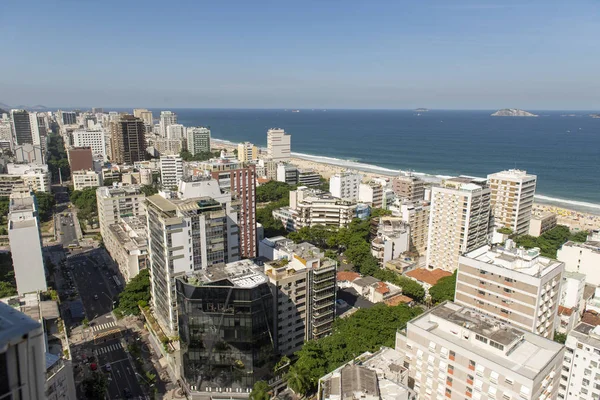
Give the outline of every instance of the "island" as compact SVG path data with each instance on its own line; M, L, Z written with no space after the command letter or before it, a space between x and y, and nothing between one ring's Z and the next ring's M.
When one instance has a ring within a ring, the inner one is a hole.
M502 109L490 115L492 116L513 117L537 117L538 115L522 110L516 109Z
M600 113L595 113L597 114L590 114L590 117L598 119L600 119Z
M427 112L430 110L426 108L418 108L414 111L417 112Z

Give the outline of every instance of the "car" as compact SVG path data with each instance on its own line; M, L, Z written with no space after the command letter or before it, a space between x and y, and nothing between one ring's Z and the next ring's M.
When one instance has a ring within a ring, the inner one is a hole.
M98 367L96 363L91 363L90 366L90 370L95 371L96 371Z
M105 366L105 370L108 372L110 372L112 369L110 362L109 364L108 362Z
M99 300L97 299L99 298L97 294L95 294L94 297L95 300Z

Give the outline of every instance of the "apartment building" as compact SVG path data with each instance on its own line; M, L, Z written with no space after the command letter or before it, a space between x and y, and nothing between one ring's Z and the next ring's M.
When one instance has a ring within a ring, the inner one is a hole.
M19 295L47 290L46 276L38 211L34 194L29 188L22 186L14 188L9 200L8 229L8 234L11 253L17 289Z
M99 187L96 192L98 215L101 235L105 241L110 235L110 226L119 222L122 217L138 217L146 215L146 211L144 203L145 197L138 185L131 185L129 186L105 187Z
M526 250L522 248L515 248L513 243L509 240L506 247L497 247L483 246L460 257L457 277L455 303L475 308L497 319L547 338L553 339L560 297L560 289L564 264L555 260L541 256L538 248Z
M331 176L329 182L329 192L335 197L346 200L355 201L359 200L359 189L362 179L362 175L346 171L347 172L337 173Z
M585 283L586 275L575 272L564 271L562 277L562 281L558 314L555 329L556 332L563 334L569 333L579 322L586 308L586 302L584 299Z
M336 261L324 257L324 252L309 243L294 244L292 241L286 240L276 243L281 257L271 262L265 263L264 271L269 280L273 292L274 304L274 309L277 320L274 324L273 334L277 345L277 350L280 354L291 355L300 349L305 341L321 338L331 333L335 314L336 276Z
M239 260L238 226L237 213L229 195L221 192L215 181L211 185L204 185L204 196L181 199L167 199L159 195L147 197L147 212L149 264L151 275L151 294L153 311L161 327L167 336L174 336L177 331L177 320L175 286L175 276L195 272L216 264Z
M256 236L256 176L255 165L250 163L242 163L234 159L216 158L203 162L199 163L199 168L209 172L213 178L217 180L222 190L229 192L233 195L240 201L241 205L238 211L240 256L246 258L251 258L256 256L257 237Z
M409 370L409 387L415 391L420 399L472 399L537 400L556 399L564 350L561 344L491 318L473 309L449 302L444 302L407 323L406 330L398 333L396 339L396 350L405 352L405 365Z
M167 129L170 125L177 124L177 114L171 111L161 111L160 116L159 124L160 128L160 136L165 137L167 137Z
M397 197L401 199L416 202L424 200L425 182L421 179L409 173L407 174L402 174L392 179L392 188Z
M380 265L382 266L387 262L398 257L410 249L410 226L399 217L386 216L379 218L376 235L371 242L371 252L374 257L378 259Z
M175 140L180 140L186 138L186 128L181 124L172 124L166 127L166 136L168 139Z
M296 185L298 182L299 171L296 166L288 163L278 163L276 171L276 181L283 182L289 185Z
M82 190L86 188L98 187L102 185L102 178L100 174L92 170L80 170L72 172L72 179L74 190Z
M0 174L0 196L8 197L12 192L14 187L24 185L36 192L51 192L51 175L47 164L16 164L10 163L6 165L7 170L7 174Z
M226 393L228 399L247 398L255 382L262 379L267 381L272 372L275 360L275 353L272 328L272 323L275 317L273 304L274 300L267 277L254 264L250 259L234 262L209 266L205 269L177 277L175 281L181 351L181 371L182 381L190 399L208 399L221 392Z
M2 384L0 384L0 398L11 399L33 400L46 399L45 386L46 374L45 347L44 332L41 324L4 303L0 302L0 343L0 377Z
M240 162L249 162L258 159L258 147L253 144L249 142L245 142L243 143L239 143L237 148L238 152L237 153L237 157Z
M565 348L564 359L560 379L558 398L567 400L600 399L600 326L596 326L582 322L577 325L568 335L565 344Z
M384 190L382 185L377 182L371 181L367 183L360 183L358 193L358 201L368 204L374 208L383 208L383 204L384 200L383 198Z
M166 155L160 157L161 186L165 189L169 189L178 186L179 182L183 179L184 173L183 160L180 156L176 155Z
M73 147L68 149L67 153L71 172L79 171L84 170L90 170L94 169L94 162L93 155L91 147Z
M299 185L311 187L319 186L321 183L321 175L317 172L311 169L298 169L298 177L297 184Z
M291 135L287 134L283 129L277 128L272 128L267 131L267 157L271 160L278 162L289 162L291 155Z
M512 169L488 175L488 182L491 192L490 200L493 223L496 228L506 227L518 234L524 234L528 233L534 199L537 177L520 170Z
M183 139L174 139L158 137L159 138L153 138L150 143L154 148L160 155L179 155L183 147Z
M136 276L143 269L147 269L148 251L147 224L146 217L121 217L117 223L109 225L109 234L103 237L105 247L113 259L117 263L121 275L126 283Z
M94 129L91 128L87 129L77 129L73 131L72 135L73 147L87 147L91 148L93 158L99 158L104 161L107 161L107 152L106 133L104 129Z
M145 127L142 120L131 115L125 114L121 114L117 120L111 121L110 125L111 143L111 161L114 163L131 165L135 162L146 160L146 150Z
M133 114L136 118L140 118L144 123L144 124L148 126L152 126L153 124L153 116L152 112L146 109L133 109Z
M586 282L591 285L600 286L600 270L597 265L600 265L600 230L595 230L590 232L585 243L581 243L570 241L564 244L557 252L557 259L565 264L565 271L578 272L586 275Z
M355 216L357 204L354 202L337 198L326 192L320 191L302 186L289 193L290 199L290 204L289 208L293 214L294 224L296 230L306 226L324 225L334 227L343 227L349 224Z
M556 227L558 219L557 220L557 215L551 212L545 212L538 214L532 214L530 221L528 234L531 236L538 237L555 227Z
M36 164L40 165L45 164L45 152L42 146L25 143L26 144L14 146L13 152L16 162L19 163Z
M211 148L211 134L210 129L203 127L188 127L187 130L187 148L190 153L194 155L201 153L210 152Z
M488 243L490 212L490 190L486 185L484 180L467 177L459 177L446 180L440 186L432 187L426 265L432 269L438 268L452 272L458 267L458 259L460 254L472 251Z
M421 255L425 255L427 252L428 236L430 213L430 203L422 201L420 202L412 202L404 200L406 201L401 201L398 207L392 207L392 214L401 216L402 220L410 225L411 245L411 250L415 250Z

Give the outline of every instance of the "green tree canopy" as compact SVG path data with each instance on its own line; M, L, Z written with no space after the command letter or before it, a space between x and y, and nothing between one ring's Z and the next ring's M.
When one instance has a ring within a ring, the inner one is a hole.
M255 382L249 397L252 400L269 400L270 398L270 393L269 395L270 388L267 382L261 380L256 382Z
M447 300L452 301L454 300L455 291L457 274L457 270L455 270L452 276L444 277L438 280L438 282L429 289L429 293L434 304L440 303Z
M52 219L53 213L53 208L56 203L54 195L50 193L39 191L35 192L35 196L38 207L40 218L43 222Z
M561 225L557 225L557 226L538 237L537 238L529 235L524 235L516 237L514 240L517 245L528 249L536 247L540 248L541 255L547 257L555 259L557 255L557 250L565 243L570 240L578 242L585 241L588 233L587 231L583 231L572 234L567 226Z
M194 155L184 148L180 153L180 155L184 161L188 162L191 161L203 161L211 159L211 158L220 157L220 151L210 152L201 152Z
M256 201L260 203L279 201L284 199L289 202L289 191L295 190L295 186L290 185L284 182L274 181L270 181L266 183L257 187L256 190Z
M83 392L87 399L92 400L105 400L106 391L108 386L108 382L106 376L102 373L94 373L85 378L81 383Z
M148 268L140 271L138 275L131 279L119 296L119 300L117 310L124 315L139 315L140 311L138 307L140 303L147 304L150 300L150 274Z
M158 189L156 186L152 185L142 185L140 189L143 194L147 197L151 196L158 193Z
M68 180L70 176L70 168L66 151L64 145L63 138L57 134L52 133L48 135L48 143L47 147L48 157L47 164L53 180L55 182L59 182L59 168L63 181Z

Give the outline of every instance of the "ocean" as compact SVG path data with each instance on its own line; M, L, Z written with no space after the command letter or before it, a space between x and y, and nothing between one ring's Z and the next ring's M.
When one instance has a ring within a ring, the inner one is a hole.
M301 110L295 113L291 110L191 109L173 109L178 115L178 121L186 126L210 126L213 138L234 142L249 141L260 146L266 146L266 130L273 127L284 128L292 137L292 150L295 156L332 164L353 167L366 171L393 174L401 170L441 177L461 174L482 177L490 173L512 168L523 169L538 176L536 199L542 202L593 213L600 214L600 120L589 117L590 112L532 111L540 117L490 117L491 111L464 111L434 110L419 113L409 110ZM156 119L161 110L153 110Z

